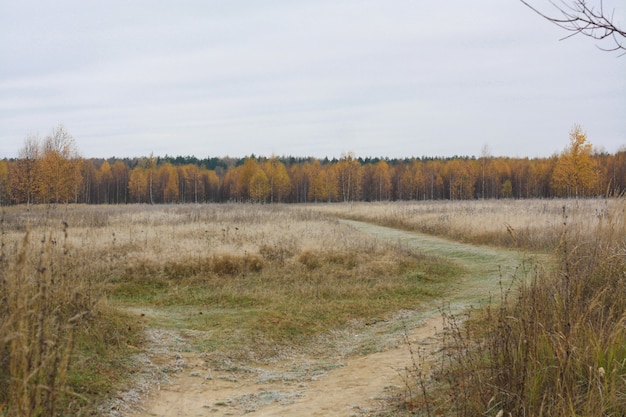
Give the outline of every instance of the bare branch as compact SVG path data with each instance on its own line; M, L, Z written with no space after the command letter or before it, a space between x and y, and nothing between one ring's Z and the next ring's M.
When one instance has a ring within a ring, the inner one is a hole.
M525 5L542 17L563 29L572 33L561 39L566 39L575 35L580 34L601 41L611 38L613 46L609 47L598 47L602 50L607 51L624 51L622 55L626 54L626 30L615 25L615 13L614 9L609 15L605 12L603 3L601 0L599 7L590 6L586 0L572 0L568 1L562 0L558 3L552 0L549 1L553 8L554 14L544 12L529 3L528 0L519 0Z

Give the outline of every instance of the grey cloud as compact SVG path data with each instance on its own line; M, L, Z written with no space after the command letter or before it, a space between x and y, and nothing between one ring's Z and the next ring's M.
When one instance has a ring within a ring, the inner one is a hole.
M489 143L494 153L527 156L548 155L564 146L570 126L580 122L588 131L591 141L612 151L625 142L626 61L600 52L586 38L557 42L562 33L539 19L517 1L483 0L476 2L429 3L401 0L245 2L202 1L169 3L112 1L96 5L68 0L48 5L30 1L2 5L0 16L0 157L15 155L23 137L32 130L46 132L60 121L69 128L86 156L165 154L232 155L277 153L334 157L350 149L361 155L390 156L477 154L484 143Z

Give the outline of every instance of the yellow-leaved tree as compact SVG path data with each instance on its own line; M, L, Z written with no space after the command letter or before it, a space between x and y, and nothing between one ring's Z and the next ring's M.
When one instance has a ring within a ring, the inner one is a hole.
M100 168L97 173L97 182L99 186L99 191L100 197L99 201L108 204L111 202L111 189L112 177L111 166L108 161L105 160L102 164Z
M311 181L310 188L312 201L318 202L325 201L329 202L334 201L337 197L337 182L334 170L334 165L328 164L322 166L319 160L314 160L310 165Z
M271 203L276 202L281 202L288 195L291 185L290 179L285 166L277 157L274 156L262 164L261 167L265 173L269 182L269 200Z
M45 138L42 148L42 156L39 162L39 194L42 202L59 204L76 201L82 182L82 175L80 169L81 165L81 161L75 141L71 135L64 126L60 125L50 135Z
M148 178L147 171L142 166L138 165L130 172L129 177L129 181L128 186L131 202L136 203L144 203L149 202L148 189Z
M29 204L36 203L39 186L39 170L40 148L40 141L38 136L30 135L25 138L23 147L18 152L18 159L10 166L9 173L9 192L12 198L15 202Z
M10 200L8 190L9 179L8 162L5 158L4 160L0 160L0 205L8 204Z
M159 167L157 174L159 179L160 186L162 190L162 198L161 202L168 203L174 203L178 201L179 197L179 179L177 170L171 163L167 162Z
M579 125L575 125L570 132L570 143L562 153L558 157L551 179L551 186L556 196L565 197L581 197L593 195L598 181L598 171L592 156L592 145L587 140L587 135Z
M256 158L253 155L247 158L246 158L244 163L239 167L237 167L237 171L239 171L237 177L237 192L241 198L246 199L246 200L251 198L255 199L259 196L257 195L253 198L251 195L250 187L252 183L252 179L257 172L260 168ZM256 180L258 185L259 178L258 176ZM260 179L262 180L262 176Z
M361 186L361 166L359 162L352 151L348 153L344 153L339 161L335 164L336 176L340 197L344 202L348 202L357 200L360 198Z
M270 194L271 189L270 182L265 172L261 169L257 169L252 176L250 180L249 187L249 195L250 199L254 202L266 202Z

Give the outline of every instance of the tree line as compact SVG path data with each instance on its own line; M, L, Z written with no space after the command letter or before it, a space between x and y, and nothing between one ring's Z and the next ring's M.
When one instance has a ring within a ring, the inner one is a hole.
M613 154L594 151L584 131L577 125L571 130L569 143L562 152L547 158L512 158L491 156L485 147L480 157L382 159L378 158L359 159L352 153L345 154L339 159L326 159L282 157L211 158L199 159L192 157L158 157L91 159L81 158L74 139L62 125L43 139L31 135L26 138L17 158L0 160L0 204L57 204L74 203L97 204L239 202L286 203L412 200L580 197L622 195L626 189L626 147Z

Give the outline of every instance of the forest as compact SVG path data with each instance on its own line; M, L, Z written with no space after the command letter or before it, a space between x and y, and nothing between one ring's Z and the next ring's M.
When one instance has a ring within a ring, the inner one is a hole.
M343 154L340 159L248 156L244 158L216 157L201 159L191 156L118 158L102 159L81 157L74 139L62 125L45 138L27 137L16 159L0 159L0 204L58 204L77 203L90 204L244 202L277 203L418 200L466 200L471 199L585 197L621 195L626 189L626 146L613 154L595 150L580 126L574 126L569 133L569 140L562 152L545 158L494 157L486 151L479 157L430 157L397 159L381 158L361 158L351 153Z

